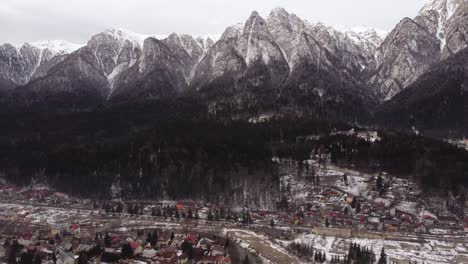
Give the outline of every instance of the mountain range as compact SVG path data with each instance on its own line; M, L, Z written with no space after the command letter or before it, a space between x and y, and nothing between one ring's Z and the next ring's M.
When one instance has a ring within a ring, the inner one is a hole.
M150 99L161 100L187 96L206 103L211 114L240 118L258 118L290 115L402 128L414 127L419 130L428 131L437 130L466 132L467 100L466 88L468 67L466 61L468 42L468 2L461 0L430 0L414 18L404 18L386 36L373 29L357 31L336 28L320 23L311 23L281 8L275 8L265 19L254 11L245 23L228 27L218 40L175 34L164 38L140 35L124 29L111 29L93 36L85 45L77 45L61 41L52 41L28 44L18 47L8 44L0 45L0 98L3 111L43 110L48 111L86 111L105 106L128 102L136 103Z

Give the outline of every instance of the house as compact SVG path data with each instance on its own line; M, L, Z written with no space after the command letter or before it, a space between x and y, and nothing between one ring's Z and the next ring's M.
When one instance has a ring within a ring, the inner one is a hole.
M366 221L364 220L360 220L358 225L358 229L362 230L363 229L365 228Z
M144 258L148 259L152 259L156 257L157 251L150 247L145 247L142 252L141 255Z
M74 237L73 238L68 245L67 243L65 250L66 249L68 251L73 251L71 252L76 253L80 252L78 250L80 246L81 242L80 238Z
M168 263L174 263L174 264L178 262L178 258L176 252L171 250L164 250L166 251L159 252L157 253L156 258L155 258L157 262L170 264Z
M412 224L406 221L405 221L401 223L400 228L399 227L400 232L409 232L407 233L415 232L415 226Z
M94 247L91 245L80 244L80 245L77 246L79 247L74 248L73 252L76 253L82 252L86 252L92 249Z
M390 216L394 217L396 214L396 208L394 207L392 207L389 211Z
M74 264L75 261L74 254L70 252L66 252L64 249L57 247L57 249L59 253L57 257L57 264Z
M181 236L178 236L174 237L174 238L171 243L171 246L174 246L178 248L181 246L184 241L184 238Z
M423 223L427 226L429 226L434 225L435 221L435 218L433 216L429 215L423 215Z
M193 245L195 245L197 241L197 236L193 234L188 234L185 239L186 240L192 244Z
M230 256L217 256L216 259L216 264L232 264L232 260Z
M192 209L196 209L196 204L195 202L187 201L180 201L182 202L178 202L175 207L178 211L182 211Z
M416 227L415 232L422 233L428 233L428 228L423 224L425 223L419 223Z
M121 264L151 264L151 261L144 260L138 259L124 259L119 262Z
M197 247L199 247L205 250L206 250L210 249L212 245L215 242L211 240L206 238L203 238L198 242Z
M81 230L80 229L80 225L76 224L72 224L69 228L69 231L71 235L79 235Z
M439 216L438 219L438 223L442 225L448 225L452 226L457 224L457 219L455 217L451 216Z
M104 252L114 254L119 254L120 256L121 250L120 248L106 248L108 247L104 248Z
M384 227L386 231L395 232L396 232L400 229L399 228L400 223L398 221L394 220L384 220Z
M223 246L219 245L212 245L210 255L214 256L223 255L225 254L225 251Z
M187 254L186 253L182 253L178 258L178 259L177 263L180 264L187 264L189 260L189 258Z
M201 249L203 248L194 247L193 249L192 247L192 257L195 258L199 257L201 262L203 256L205 255L205 250Z
M370 142L374 142L380 140L380 138L378 136L378 132L376 131L359 131L356 133L356 137L363 139Z
M202 262L204 264L216 264L216 259L218 258L214 256L210 256L206 255L204 257L203 255Z
M170 245L171 239L170 240L171 234L168 232L160 232L158 235L158 239L156 245L158 246L156 247L162 248L166 247Z
M141 243L136 242L132 241L134 242L129 242L129 244L133 251L134 255L140 255L143 251L143 249L141 245L139 244Z
M61 234L61 230L63 230L59 227L61 226L54 225L51 229L51 236L54 237Z
M400 220L403 222L407 222L410 223L412 222L412 218L411 215L404 213L403 212L400 216Z
M58 192L57 192L53 194L55 197L63 199L68 199L68 195L64 193Z
M19 244L26 247L32 244L33 244L33 234L31 233L19 233L21 234L17 235L17 240Z
M119 245L121 243L122 239L120 236L112 236L111 240L111 244L114 245Z

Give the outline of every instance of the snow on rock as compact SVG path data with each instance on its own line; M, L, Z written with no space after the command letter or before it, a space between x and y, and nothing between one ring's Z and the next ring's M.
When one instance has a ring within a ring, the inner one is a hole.
M238 49L245 59L246 63L248 66L260 59L264 64L268 65L273 60L278 61L285 60L281 51L267 27L266 21L255 11L254 11L246 23L238 44Z
M127 40L137 44L141 47L142 47L145 39L151 37L156 37L153 35L148 35L137 33L134 32L122 27L118 27L116 28L112 28L105 31L107 34L111 35L115 38L122 42L128 41Z
M380 29L362 25L362 26L349 27L341 25L333 26L333 28L342 33L346 35L350 38L357 44L367 48L370 45L374 46L374 49L379 47L388 34L389 32L385 30Z
M84 46L86 45L84 44L79 44L73 43L63 40L56 40L52 41L40 41L31 43L31 45L36 47L41 50L48 50L54 54L54 55L58 55L69 54L75 51Z

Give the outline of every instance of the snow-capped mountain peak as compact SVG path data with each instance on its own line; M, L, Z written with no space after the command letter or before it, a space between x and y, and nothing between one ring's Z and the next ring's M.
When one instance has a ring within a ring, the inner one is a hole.
M86 45L84 44L79 44L73 43L63 40L56 40L52 41L40 41L31 43L32 46L36 47L41 50L48 50L54 54L68 54L72 53L82 47Z
M223 33L220 38L220 40L227 40L233 38L238 37L242 31L245 24L243 23L237 23L237 24L227 27Z
M421 9L420 13L422 13L432 11L437 11L440 15L446 19L448 19L455 13L458 8L465 0L431 0Z
M141 47L143 47L144 40L149 37L153 37L153 35L149 35L137 33L134 32L122 27L115 27L117 28L112 28L105 31L105 33L110 35L114 37L116 39L122 42L124 42L127 40L134 43L138 44Z
M416 18L418 22L426 26L430 32L436 36L439 41L441 51L445 51L444 50L447 44L447 38L449 22L457 11L463 5L467 4L466 0L430 0L421 10Z
M253 11L251 15L245 24L239 44L240 53L244 56L247 66L258 59L261 59L265 64L269 64L271 59L280 60L285 60L279 47L276 43L268 28L266 21L260 16L258 12Z
M288 18L290 15L288 11L285 8L281 7L277 7L270 11L269 17L283 17Z
M382 39L386 39L385 38L389 33L388 31L381 29L368 26L364 25L349 27L341 25L333 25L331 27L338 31L346 34L347 33L353 33L357 34L361 36L371 35L375 35Z

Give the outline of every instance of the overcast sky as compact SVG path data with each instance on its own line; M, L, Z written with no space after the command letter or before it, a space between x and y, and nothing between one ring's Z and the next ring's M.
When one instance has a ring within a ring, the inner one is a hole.
M405 16L414 17L427 0L0 0L0 43L10 42L16 44L41 40L48 40L61 39L77 43L84 43L93 35L111 27L123 27L138 33L149 34L169 34L173 32L200 35L220 35L227 26L245 21L253 10L258 11L265 18L274 7L283 7L299 16L312 22L319 21L333 25L342 25L350 27L365 25L390 31L398 21Z

